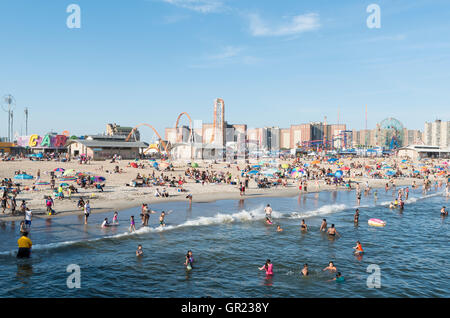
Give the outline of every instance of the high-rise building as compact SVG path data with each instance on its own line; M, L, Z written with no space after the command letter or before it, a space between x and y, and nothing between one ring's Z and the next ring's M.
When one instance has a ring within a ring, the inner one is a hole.
M445 121L437 120L431 123L426 122L425 124L423 136L423 140L426 145L435 146L446 147L450 147L450 121Z

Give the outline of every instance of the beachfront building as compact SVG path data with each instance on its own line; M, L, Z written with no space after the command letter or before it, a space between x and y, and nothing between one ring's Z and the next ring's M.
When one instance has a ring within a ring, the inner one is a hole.
M12 154L14 149L14 143L8 142L0 142L0 155L5 154Z
M92 135L82 139L69 139L65 146L71 158L82 156L90 157L93 160L103 160L112 158L115 155L120 155L124 159L134 159L139 158L143 151L149 147L148 143L137 141L125 141L126 136L122 135L123 136Z
M408 146L400 148L397 153L397 156L401 158L419 159L426 158L450 158L450 147L444 147L425 145L408 145Z
M423 140L426 146L427 145L445 147L450 147L450 121L445 121L437 120L431 123L427 122L425 124L423 136Z

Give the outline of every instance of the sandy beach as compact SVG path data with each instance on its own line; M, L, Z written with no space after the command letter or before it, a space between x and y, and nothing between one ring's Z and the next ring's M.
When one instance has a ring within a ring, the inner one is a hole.
M35 190L23 190L16 196L18 211L22 200L26 201L28 207L32 210L35 217L55 217L72 214L80 214L84 212L77 207L77 202L79 198L89 199L93 213L112 211L119 211L142 205L144 203L150 204L171 201L184 201L188 204L187 194L191 194L194 202L207 202L226 199L242 199L256 197L294 196L300 193L297 180L292 178L288 179L287 187L279 186L268 189L259 189L255 181L251 178L244 196L240 195L238 186L224 183L197 183L192 179L186 177L186 182L183 186L186 192L178 192L176 188L165 186L169 194L168 198L155 197L154 193L157 187L161 190L164 186L133 187L127 186L137 175L148 176L155 172L155 176L166 175L177 179L185 177L185 170L190 167L185 163L173 163L173 171L156 171L147 160L139 161L144 164L144 168L134 168L129 166L130 161L124 160L115 164L108 161L94 161L87 164L80 164L76 161L65 162L47 161L31 161L27 159L19 159L14 161L0 162L0 178L14 178L15 172L20 171L35 176L33 180L13 180L21 185L21 189L27 187L31 188L36 180L37 171L40 170L40 181L50 182L50 172L57 168L72 169L86 174L106 177L104 192L95 189L82 189L75 184L79 193L72 193L70 200L67 196L62 200L54 199L56 215L50 216L46 215L45 196L51 195L52 191L49 185L37 186ZM238 177L243 182L241 174L242 165L219 163L213 164L199 162L199 171L231 172L233 180ZM367 180L371 188L383 188L389 179L372 179L364 175L364 168L353 168L350 178L353 182L366 183ZM308 180L308 192L313 192L340 189L344 189L343 186L326 185L324 181ZM395 179L396 186L411 186L414 180L418 186L423 183L423 179L405 177ZM381 160L356 158L354 159L340 159L346 165L363 163L363 167ZM335 166L325 160L315 166L311 170L323 168L336 170ZM21 220L23 216L11 216L8 209L4 214L0 214L0 220ZM115 165L120 167L123 173L113 173ZM398 159L385 159L390 164L394 164ZM292 163L292 160L276 162L279 164ZM62 182L56 179L56 187ZM405 171L411 170L412 164Z

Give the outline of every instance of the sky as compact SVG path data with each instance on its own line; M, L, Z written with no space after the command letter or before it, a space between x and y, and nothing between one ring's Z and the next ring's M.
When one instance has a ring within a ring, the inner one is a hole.
M368 129L387 117L397 118L409 129L423 129L425 121L450 120L450 0L344 0L126 0L0 0L0 97L10 93L15 97L14 120L14 133L25 134L24 108L29 107L29 133L43 134L49 131L61 132L67 130L73 135L103 133L107 122L131 127L143 122L153 125L164 138L164 127L173 127L179 113L187 111L193 120L212 122L214 98L224 98L226 121L236 124L247 124L249 128L271 126L287 128L291 125L327 119L327 123L346 123L348 129L365 129L365 105L368 109ZM67 28L67 7L73 3L80 7L80 28ZM369 28L367 6L377 4L380 9L380 28ZM7 136L7 114L0 110L0 136ZM146 142L157 138L149 128L143 127L140 132ZM184 117L180 123L189 124Z

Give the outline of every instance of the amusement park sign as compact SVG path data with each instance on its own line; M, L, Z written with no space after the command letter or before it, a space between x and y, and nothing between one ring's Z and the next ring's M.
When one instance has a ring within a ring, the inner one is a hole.
M52 135L48 134L41 136L34 134L30 136L22 136L17 138L17 145L22 147L39 148L63 148L69 136L63 135Z

